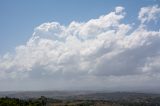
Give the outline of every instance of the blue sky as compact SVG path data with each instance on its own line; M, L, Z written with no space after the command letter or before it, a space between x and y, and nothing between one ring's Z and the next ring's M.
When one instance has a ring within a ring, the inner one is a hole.
M141 7L155 4L159 4L160 2L159 0L111 0L113 1L105 0L53 0L0 0L0 50L0 54L3 54L7 52L13 52L14 48L18 45L23 44L30 38L34 30L34 28L42 23L47 22L56 21L62 24L63 25L67 25L74 20L80 22L88 21L89 19L93 18L97 18L101 15L108 13L113 10L115 6L121 6L125 7L127 13L126 18L123 22L130 23L134 22L136 23L138 12Z

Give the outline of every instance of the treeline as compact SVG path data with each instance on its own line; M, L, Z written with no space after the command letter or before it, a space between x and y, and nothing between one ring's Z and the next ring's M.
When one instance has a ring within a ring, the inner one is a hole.
M9 97L0 98L0 106L46 106L47 100L48 99L42 96L41 98L35 99L29 99L25 100L16 98L7 98Z
M85 99L81 100L77 100L71 99L62 100L47 98L43 96L42 96L39 98L26 99L10 98L6 97L2 98L0 98L0 106L160 106L160 97L150 98L143 98L132 100L128 99L124 100L115 100L117 101L111 100L83 100Z

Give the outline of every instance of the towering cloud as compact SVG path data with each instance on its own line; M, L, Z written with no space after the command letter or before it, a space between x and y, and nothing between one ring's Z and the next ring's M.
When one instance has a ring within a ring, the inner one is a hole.
M132 88L132 89L141 90L138 88L144 88L147 86L152 88L156 87L160 87L158 83L160 79L160 31L147 30L147 26L145 23L154 20L158 19L160 13L160 9L157 5L155 6L145 7L141 8L138 18L141 23L136 29L132 28L132 24L126 24L122 23L122 18L123 20L126 14L123 7L116 7L114 11L109 13L110 14L100 16L98 19L92 19L87 22L82 23L76 22L71 22L68 26L64 26L56 22L44 23L37 27L36 27L32 36L25 45L21 45L15 48L15 54L8 53L0 57L0 80L16 80L21 81L28 80L34 82L39 80L43 80L42 83L48 82L52 87L56 89L64 87L64 88L68 89L67 87L71 86L75 89L81 89L85 87L89 89L109 89L118 90L116 87L119 87L119 90L126 90ZM143 27L144 24L146 27ZM38 87L38 83L36 86Z

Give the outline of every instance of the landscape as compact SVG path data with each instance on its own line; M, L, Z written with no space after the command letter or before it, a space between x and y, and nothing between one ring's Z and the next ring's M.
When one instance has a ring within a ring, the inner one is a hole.
M0 95L1 95L0 102L0 106L160 106L160 94L155 94L141 93L121 92L114 92L106 93L108 92L89 91L35 91L30 91L25 92L1 92Z
M0 106L160 106L160 0L0 0Z

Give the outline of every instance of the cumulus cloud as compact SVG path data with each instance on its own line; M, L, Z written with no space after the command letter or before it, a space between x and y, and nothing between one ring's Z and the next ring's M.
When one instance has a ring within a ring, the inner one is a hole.
M125 8L121 6L117 6L115 9L116 14L117 13L121 13L124 9Z
M160 7L157 5L153 6L145 7L141 8L141 9L139 13L139 16L138 17L141 22L142 23L146 22L150 22L152 20L157 20L155 19L160 18Z
M1 80L11 79L20 81L27 80L36 81L42 79L44 80L41 82L54 82L53 86L57 86L57 81L61 86L66 88L71 86L78 89L78 87L92 89L94 87L98 89L109 89L117 87L122 87L123 89L129 87L131 83L135 84L133 88L138 89L138 87L146 87L149 82L152 82L153 86L157 86L159 80L160 74L160 60L159 62L160 54L160 31L149 31L143 27L138 27L133 30L132 25L121 23L126 14L123 7L115 7L115 10L106 15L103 15L96 19L92 19L87 22L79 23L81 22L71 22L68 26L64 26L56 22L52 22L44 23L37 27L36 27L32 36L25 45L21 45L15 48L15 54L8 53L0 57L0 68L1 72L0 77ZM138 18L143 23L156 19L160 10L157 5L150 7L145 7L141 8ZM55 88L59 90L59 87ZM41 85L39 83L39 88ZM66 85L63 83L67 83ZM78 83L78 85L74 85ZM48 86L47 84L44 86Z

